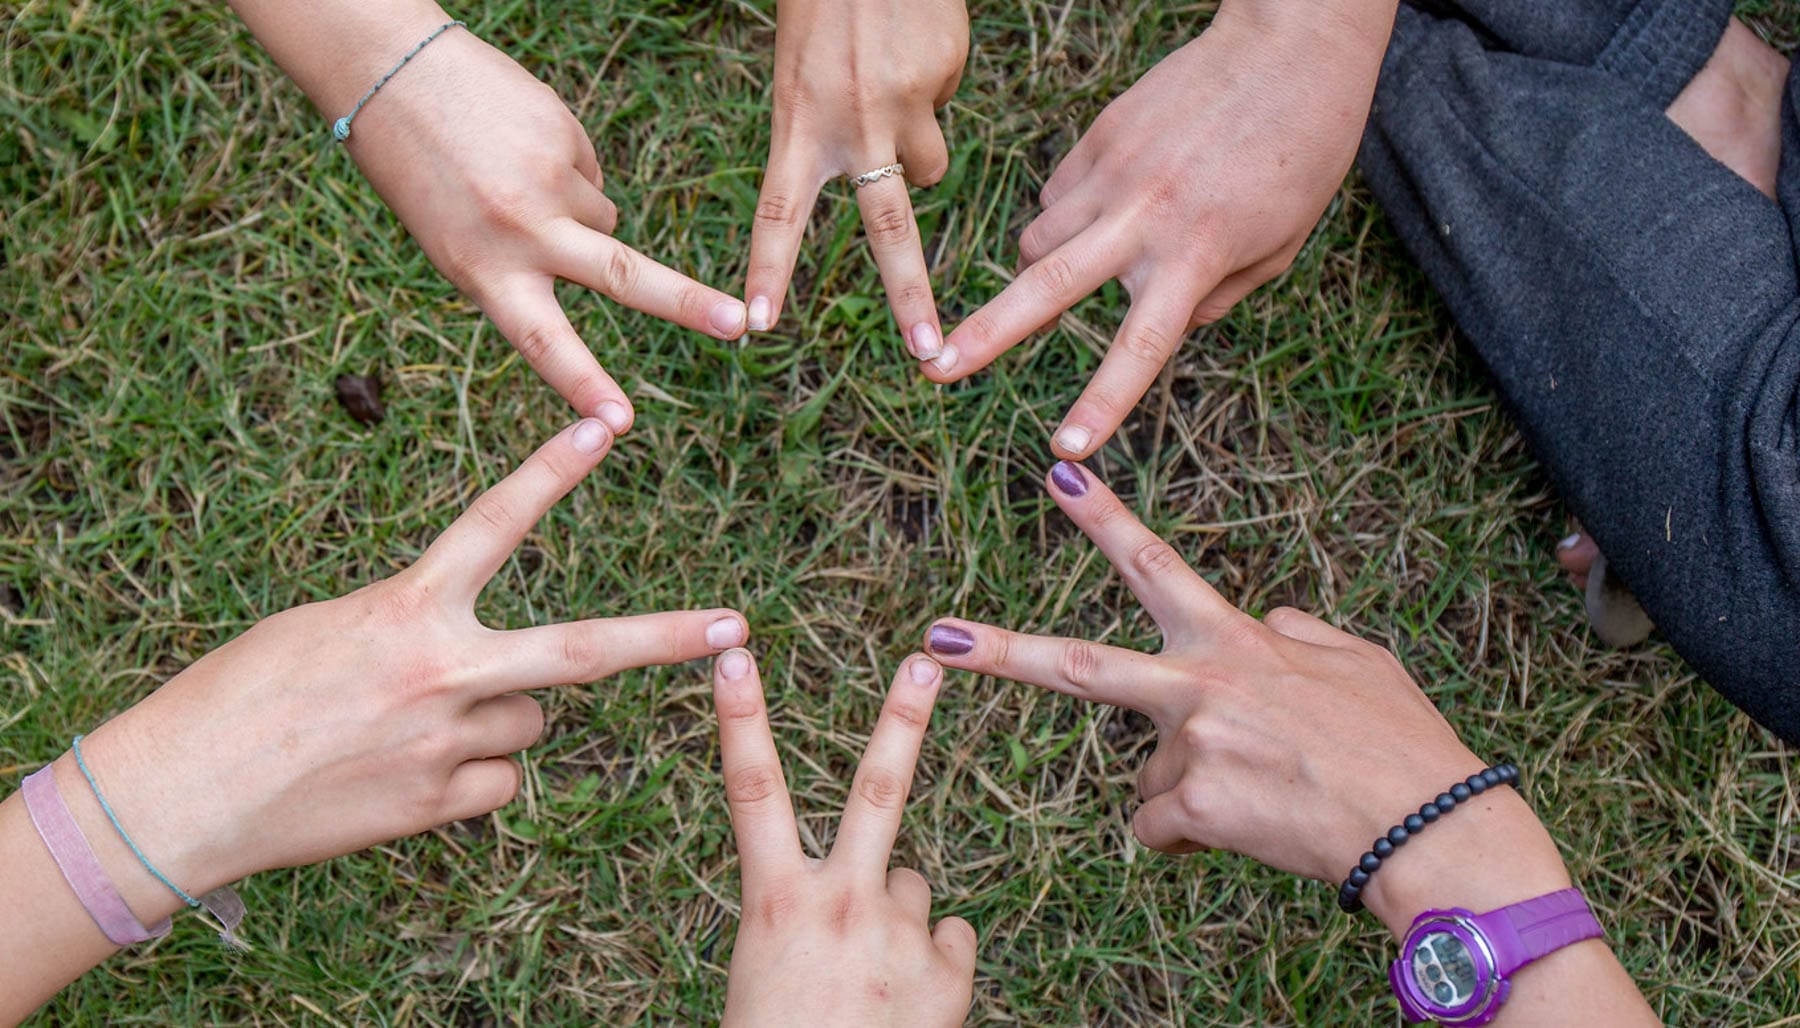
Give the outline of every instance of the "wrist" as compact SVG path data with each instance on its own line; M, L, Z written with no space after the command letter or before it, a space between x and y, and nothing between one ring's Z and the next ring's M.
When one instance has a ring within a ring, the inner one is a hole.
M1318 0L1312 3L1296 3L1291 0L1223 0L1213 22L1240 23L1275 40L1296 42L1310 48L1309 58L1319 64L1341 63L1348 60L1378 68L1392 31L1399 0Z
M1462 908L1480 913L1570 887L1571 879L1552 838L1513 788L1493 788L1461 804L1385 862L1361 893L1365 907L1377 916L1397 939L1404 936L1419 913L1431 909Z

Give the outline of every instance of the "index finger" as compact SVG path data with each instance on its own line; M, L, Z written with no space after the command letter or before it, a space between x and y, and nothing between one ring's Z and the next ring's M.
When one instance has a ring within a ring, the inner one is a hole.
M944 665L1017 682L1032 684L1081 699L1129 709L1153 716L1163 700L1180 685L1154 655L1077 639L1030 635L963 620L940 619L927 632L927 647Z
M897 670L880 715L854 777L849 799L829 859L842 859L879 880L883 880L914 775L917 759L942 678L942 668L933 660L921 654L913 654Z
M646 256L606 234L572 219L558 227L551 244L551 272L562 278L594 290L630 308L723 340L735 340L745 333L746 310L742 301L705 285Z
M895 177L887 177L857 189L856 197L872 253L875 258L889 303L908 350L915 359L928 360L938 357L943 349L942 333L922 246L905 180Z
M427 549L410 573L446 590L455 601L470 603L545 513L601 461L613 442L612 434L599 420L583 419L543 444L511 474L477 498Z
M805 864L785 779L771 732L765 698L754 660L746 649L733 649L721 655L714 664L714 692L718 718L723 781L747 892L756 887L763 878L799 868Z

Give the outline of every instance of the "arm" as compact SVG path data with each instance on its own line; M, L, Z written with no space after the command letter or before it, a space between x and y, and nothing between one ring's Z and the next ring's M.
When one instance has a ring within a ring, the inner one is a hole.
M474 618L473 599L541 516L601 460L612 440L600 422L585 421L548 442L519 469L476 501L407 571L345 597L278 613L199 661L135 706L95 730L81 748L109 802L141 848L170 879L195 896L261 870L315 862L496 809L514 798L522 771L507 755L533 745L543 727L543 711L524 689L601 679L625 668L681 662L737 645L747 636L741 614L725 610L674 612L505 631L487 630ZM0 907L7 930L0 934L0 1024L15 1023L114 950L66 884L15 793L0 806ZM140 866L107 821L69 755L53 765L58 789L109 878L140 922L149 925L179 909L180 901Z
M782 0L778 3L771 148L752 233L750 266L746 289L751 330L767 330L779 316L800 245L820 188L832 177L857 175L900 162L905 178L888 177L853 190L897 326L910 353L921 360L936 357L942 350L942 331L907 187L934 185L948 170L947 147L933 110L947 103L958 87L969 46L969 19L963 0Z
M745 314L742 302L694 281L612 239L620 213L605 195L596 153L581 124L554 93L512 60L465 29L452 29L423 49L357 113L346 147L372 184L443 274L478 305L545 380L582 414L599 418L618 434L632 424L631 403L576 333L552 292L559 277L596 290L624 305L724 340L743 333ZM321 111L321 136L412 48L452 17L430 0L367 3L360 0L232 0L232 5L266 49Z
M770 1025L948 1026L964 1024L972 1001L976 934L964 919L947 916L931 926L929 883L916 871L888 867L924 735L942 679L941 666L921 654L908 658L899 669L852 783L851 794L829 857L813 860L802 851L756 665L747 651L733 650L715 661L714 677L723 777L742 869L742 917L731 957L724 1024L732 1027Z
M1163 632L1165 649L1157 656L1073 640L1027 636L964 621L940 621L928 635L932 652L950 666L1036 684L1092 701L1133 708L1153 719L1158 747L1139 773L1134 833L1148 847L1178 853L1220 847L1336 886L1377 836L1451 784L1484 767L1390 653L1292 608L1279 608L1259 622L1234 608L1127 511L1105 485L1074 464L1058 464L1051 475L1053 498L1106 555ZM1405 934L1416 914L1431 908L1463 907L1479 913L1569 887L1570 879L1553 840L1513 788L1491 788L1442 817L1383 864L1363 893L1364 903L1397 937ZM1604 941L1591 940L1562 948L1518 970L1496 1025L1650 1025L1658 1022Z
M1020 235L1021 272L1012 284L950 332L943 357L921 368L932 381L951 382L976 372L1113 278L1124 284L1132 304L1103 362L1052 438L1057 457L1083 459L1104 444L1149 389L1190 328L1222 318L1243 296L1289 267L1348 170L1358 147L1395 11L1395 0L1227 0L1205 32L1160 62L1105 109L1041 189L1042 212Z

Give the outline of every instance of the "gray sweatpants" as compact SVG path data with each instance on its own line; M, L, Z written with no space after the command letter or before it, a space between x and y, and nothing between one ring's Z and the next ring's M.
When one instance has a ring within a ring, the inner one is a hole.
M1800 75L1790 78L1783 117L1779 204L1769 200L1709 156L1662 113L1718 44L1731 10L1730 0L1460 0L1401 7L1359 159L1370 188L1496 381L1497 389L1573 512L1676 650L1730 700L1788 742L1800 742L1800 271L1795 260L1800 219Z

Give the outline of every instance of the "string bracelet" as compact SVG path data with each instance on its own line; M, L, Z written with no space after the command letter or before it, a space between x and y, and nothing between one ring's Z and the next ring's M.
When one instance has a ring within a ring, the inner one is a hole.
M76 763L101 809L116 832L146 871L190 907L205 910L220 922L220 940L234 948L246 948L234 933L245 916L245 906L230 886L222 886L197 899L175 884L153 864L125 829L117 815L104 796L95 777L85 762L80 745L85 736L76 735L71 747Z
M340 143L347 141L351 134L353 120L374 95L394 77L398 72L427 46L445 32L454 27L466 27L466 22L459 20L453 20L438 27L413 47L385 74L367 91L348 114L332 123L332 135Z
M1342 911L1353 914L1363 910L1362 893L1370 879L1397 850L1431 823L1448 814L1458 805L1492 788L1500 786L1517 786L1520 774L1517 766L1509 762L1491 766L1456 783L1411 814L1374 841L1369 851L1364 853L1341 885L1337 900Z

